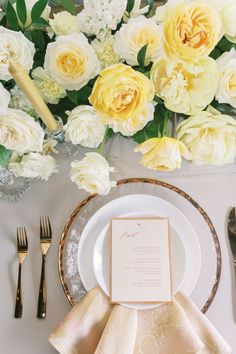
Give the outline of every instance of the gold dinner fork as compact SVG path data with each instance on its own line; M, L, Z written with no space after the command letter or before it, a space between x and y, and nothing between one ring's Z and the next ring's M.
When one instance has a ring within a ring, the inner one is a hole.
M41 275L39 293L38 302L37 317L40 318L45 318L46 316L46 290L45 271L45 267L46 255L50 246L52 237L51 226L49 219L50 218L46 216L42 217L44 216L40 217L40 241L42 253L42 264Z
M21 279L22 265L26 256L28 249L28 244L26 231L24 227L18 227L17 230L17 247L19 263L18 278L18 283L16 295L15 312L15 318L20 318L22 317L23 307L22 296L21 283Z

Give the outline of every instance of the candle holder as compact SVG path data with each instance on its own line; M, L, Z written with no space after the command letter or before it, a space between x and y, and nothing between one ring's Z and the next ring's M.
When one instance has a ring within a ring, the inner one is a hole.
M74 145L70 142L66 142L65 140L65 136L63 120L62 121L61 117L53 115L55 116L53 117L57 120L58 124L58 129L55 131L49 131L46 127L45 129L46 133L46 137L49 138L56 140L58 143L56 149L61 157L69 157L74 156L76 155L78 151L78 147Z
M0 171L0 199L10 202L16 202L30 187L31 186L30 179L21 177L17 177L10 171L6 168L2 168Z

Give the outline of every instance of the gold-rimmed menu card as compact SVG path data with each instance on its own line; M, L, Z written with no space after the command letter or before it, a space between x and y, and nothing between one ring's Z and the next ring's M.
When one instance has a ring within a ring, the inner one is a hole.
M171 277L170 256L170 246L169 223L168 219L164 218L156 218L144 219L140 218L134 219L119 218L111 220L111 241L110 245L111 257L110 286L110 303L149 303L170 302L172 297Z

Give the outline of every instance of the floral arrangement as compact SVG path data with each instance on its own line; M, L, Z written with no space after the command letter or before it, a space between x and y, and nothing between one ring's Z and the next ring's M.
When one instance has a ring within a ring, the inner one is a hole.
M80 161L72 161L70 179L80 187L91 193L107 194L116 183L110 180L110 173L115 172L102 155L105 142L115 133L131 138L138 144L134 151L142 153L141 164L149 169L171 171L181 167L182 157L198 165L204 164L221 165L234 162L236 151L236 122L233 117L236 104L236 0L171 0L156 8L151 0L143 4L140 0L84 0L84 8L77 15L72 0L58 0L65 10L52 15L47 0L16 0L15 4L9 0L2 5L0 31L0 166L6 167L17 176L48 179L51 174L57 172L55 159L51 155L56 149L56 141L48 139L40 119L34 109L16 85L8 70L9 60L13 59L23 65L30 75L53 114L62 117L64 124L65 141L93 149ZM174 137L170 133L170 124L176 124L174 128Z

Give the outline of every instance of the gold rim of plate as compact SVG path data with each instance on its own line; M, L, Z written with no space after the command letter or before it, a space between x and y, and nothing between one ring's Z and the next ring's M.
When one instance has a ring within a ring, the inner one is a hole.
M207 214L201 206L189 195L185 192L179 188L173 185L160 180L145 178L130 178L126 179L118 180L117 185L120 185L132 183L146 183L160 186L168 189L180 195L192 204L201 215L203 217L209 228L214 242L216 254L217 261L216 268L215 280L211 291L206 302L201 310L204 313L206 313L213 301L217 292L219 286L221 275L222 262L221 251L220 243L214 226L212 222ZM66 239L70 228L75 218L80 212L83 207L98 195L94 194L89 196L82 200L72 213L69 218L65 225L60 241L59 246L59 274L62 286L65 294L71 306L75 306L75 302L70 292L66 282L64 274L63 259L64 248Z

